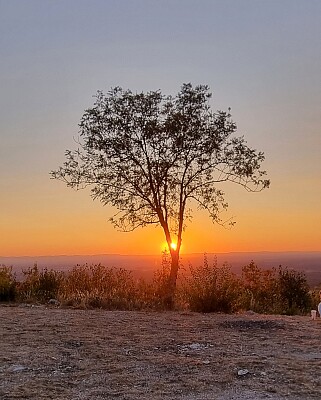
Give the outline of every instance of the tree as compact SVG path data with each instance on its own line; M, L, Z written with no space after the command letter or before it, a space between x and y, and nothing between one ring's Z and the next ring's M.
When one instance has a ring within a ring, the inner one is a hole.
M86 110L80 122L79 148L73 151L67 150L65 163L58 170L50 172L52 177L63 181L70 187L78 189L90 186L93 198L101 201L103 205L110 205L119 211L109 220L120 230L129 231L151 224L160 225L164 232L171 257L171 268L168 283L168 301L171 305L174 295L179 265L179 257L185 224L192 216L191 203L196 203L198 207L207 211L213 222L222 223L220 212L227 207L220 184L229 181L242 186L249 191L259 191L269 186L269 181L265 178L266 172L260 169L264 158L264 154L248 147L244 138L233 136L237 126L231 119L230 110L212 112L209 103L211 96L208 86L201 85L194 87L190 83L184 84L176 96L165 96L159 91L137 93L117 87L113 88L105 95L99 90L93 107Z

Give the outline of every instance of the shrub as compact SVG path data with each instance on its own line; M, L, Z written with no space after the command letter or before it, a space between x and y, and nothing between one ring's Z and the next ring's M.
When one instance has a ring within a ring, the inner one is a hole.
M186 301L191 311L202 312L222 312L229 313L235 311L238 307L240 295L240 281L232 271L229 266L225 264L219 268L216 261L211 266L208 262L205 256L203 264L197 268L190 266L190 276L187 277L183 285L183 290Z
M36 264L34 266L23 271L24 279L20 286L19 290L19 294L20 300L30 302L37 301L42 302L46 302L52 298L57 298L60 286L62 281L63 273L52 270L45 269L40 271L39 270Z
M259 313L286 314L292 314L305 313L311 307L312 299L309 291L309 287L305 275L302 273L279 266L279 269L274 268L267 270L262 270L253 261L242 268L242 280L243 286L242 305L244 309L250 309Z
M241 304L243 309L250 310L260 313L279 313L280 300L278 280L275 268L267 270L260 269L253 261L248 265L244 266L242 269L242 274L241 278L243 287L242 290L242 295Z
M111 309L134 309L136 306L136 287L131 272L123 269L109 268L99 264L90 266L87 265L74 267L70 272L65 275L64 279L59 292L59 297L64 304L83 307Z
M12 272L12 267L7 267L3 265L0 268L0 301L4 301L6 302L10 301L14 301L16 297L16 279L13 273Z
M162 255L162 260L160 268L155 271L151 282L146 282L143 280L138 281L137 288L137 297L141 303L141 308L143 309L164 310L169 308L168 299L168 290L169 278L171 266L171 261L169 253L165 250Z
M291 315L296 314L303 314L310 310L313 303L306 277L304 273L293 270L288 270L287 268L283 268L279 265L278 276L279 290L282 307L282 313Z
M311 309L313 309L317 310L318 308L319 303L321 302L320 296L321 290L321 284L318 285L309 291L309 293L311 300Z

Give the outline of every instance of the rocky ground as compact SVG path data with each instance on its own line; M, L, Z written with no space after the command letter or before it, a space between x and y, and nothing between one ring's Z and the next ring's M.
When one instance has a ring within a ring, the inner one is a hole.
M187 312L124 312L118 311L61 309L53 307L17 305L13 306L1 305L0 310L0 400L22 399L89 400L116 399L126 400L163 399L183 399L190 400L213 399L221 400L230 399L258 400L263 399L321 399L321 320L313 321L308 317L265 316L251 313L234 315L212 314L199 314Z

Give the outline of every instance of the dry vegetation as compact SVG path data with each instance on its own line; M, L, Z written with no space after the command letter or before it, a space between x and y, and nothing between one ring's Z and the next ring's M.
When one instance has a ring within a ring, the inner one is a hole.
M313 321L307 316L265 316L253 313L235 314L206 314L187 312L150 312L65 309L40 305L1 305L0 310L1 359L0 368L0 396L1 400L26 399L39 400L46 399L65 400L140 399L184 399L188 400L213 399L221 400L226 399L321 399L321 352L320 347L321 325L319 320Z
M100 308L108 310L165 310L168 306L167 302L170 265L170 261L165 253L161 269L155 272L153 279L149 281L134 278L131 271L107 267L100 265L91 265L77 266L66 272L60 272L52 270L40 270L36 265L23 271L24 279L18 282L9 267L0 267L0 301L12 301L39 304L46 304L51 300L65 306L81 308ZM303 273L280 267L269 270L261 269L253 262L243 267L241 276L237 276L228 265L209 264L205 256L203 264L197 267L189 266L189 270L183 269L176 292L174 309L202 312L222 312L229 313L238 311L251 310L259 313L292 315L299 314L306 314L310 309L315 307L318 301L317 290L311 291Z

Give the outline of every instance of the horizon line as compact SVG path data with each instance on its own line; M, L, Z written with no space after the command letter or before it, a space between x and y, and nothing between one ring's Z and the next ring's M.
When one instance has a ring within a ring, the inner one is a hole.
M47 257L83 257L106 256L134 257L151 257L160 256L164 253L162 252L158 254L154 253L154 254L148 253L150 254L134 254L112 253L106 253L84 254L75 254L39 255L41 254L34 255L6 256L0 255L0 258L24 258ZM262 253L268 254L275 253L273 254L288 253L321 253L321 250L280 250L276 251L270 250L264 250L256 251L250 250L252 251L237 251L215 252L199 252L185 253L181 253L180 256L199 255L206 255L235 254L264 254Z

